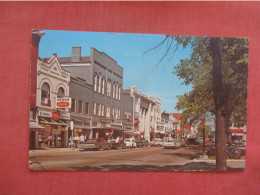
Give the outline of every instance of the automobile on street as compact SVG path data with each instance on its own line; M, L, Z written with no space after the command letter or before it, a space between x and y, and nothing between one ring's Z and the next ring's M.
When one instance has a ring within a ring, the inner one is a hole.
M168 139L163 142L163 147L166 149L177 149L181 147L181 141L176 139L175 139L171 138L173 139Z
M88 142L79 144L79 148L85 150L103 150L107 149L107 150L111 149L111 144L106 142L106 140L104 139L98 138L100 139L90 139L86 141Z
M125 146L127 148L132 148L136 147L136 143L134 138L128 138L124 140Z

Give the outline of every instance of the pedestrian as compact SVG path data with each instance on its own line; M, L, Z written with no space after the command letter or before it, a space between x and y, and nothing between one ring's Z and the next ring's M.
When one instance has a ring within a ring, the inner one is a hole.
M84 137L82 133L80 137L79 140L80 138L80 143L84 143Z

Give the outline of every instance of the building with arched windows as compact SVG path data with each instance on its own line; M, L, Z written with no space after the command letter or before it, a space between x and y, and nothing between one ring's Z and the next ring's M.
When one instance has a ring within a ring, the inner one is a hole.
M70 73L62 69L55 53L50 59L46 60L38 59L37 66L37 79L36 100L37 112L36 123L45 128L43 131L39 130L38 133L37 145L43 147L67 147L68 141L68 132L70 124L70 115L68 109L57 106L57 100L61 99L65 101L70 102L69 93Z
M60 57L58 58L62 68L70 73L71 77L75 78L79 78L85 81L86 85L92 86L92 97L89 96L89 107L91 115L91 126L89 134L89 138L114 137L121 136L123 135L122 128L123 130L122 115L122 98L123 76L123 68L118 65L116 61L106 54L95 49L96 48L91 48L91 55L86 57L81 56L81 47L73 47L71 57ZM84 92L85 94L89 94L88 92ZM70 89L73 90L78 90L76 89Z

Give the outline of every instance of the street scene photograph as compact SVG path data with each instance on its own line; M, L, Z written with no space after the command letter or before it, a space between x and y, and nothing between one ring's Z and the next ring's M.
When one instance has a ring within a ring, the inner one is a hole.
M248 60L249 38L192 36L174 35L96 32L63 31L36 29L32 31L31 55L29 137L29 169L34 171L55 170L84 171L244 171L246 158L247 112Z

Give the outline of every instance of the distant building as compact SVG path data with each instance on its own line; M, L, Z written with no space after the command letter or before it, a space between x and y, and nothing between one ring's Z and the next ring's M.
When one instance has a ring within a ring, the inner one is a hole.
M133 86L128 90L124 90L124 93L128 93L133 99L134 116L134 120L135 136L139 136L148 140L149 142L151 139L151 133L155 127L154 116L155 118L154 107L156 104L156 102L153 97L147 95L143 93L134 86Z

